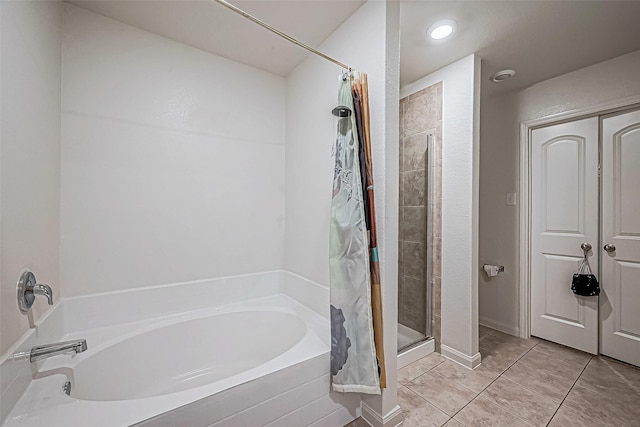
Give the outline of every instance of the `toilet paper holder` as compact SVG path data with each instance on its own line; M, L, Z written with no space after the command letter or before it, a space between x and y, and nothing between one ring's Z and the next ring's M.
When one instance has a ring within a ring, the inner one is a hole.
M505 271L505 267L503 266L497 266L498 268L498 272L503 272ZM486 266L492 266L488 264L483 264L483 269Z

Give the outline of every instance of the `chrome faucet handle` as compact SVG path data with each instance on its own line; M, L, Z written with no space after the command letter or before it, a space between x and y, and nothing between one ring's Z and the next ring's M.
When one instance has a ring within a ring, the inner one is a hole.
M29 269L24 269L20 277L17 286L17 296L19 309L23 313L27 313L32 306L36 295L42 295L46 297L49 305L53 305L53 293L51 288L49 285L42 283L38 284L34 275Z

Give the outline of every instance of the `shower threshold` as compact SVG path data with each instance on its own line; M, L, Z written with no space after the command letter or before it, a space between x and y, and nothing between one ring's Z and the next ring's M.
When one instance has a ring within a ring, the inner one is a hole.
M419 341L408 345L399 349L397 359L397 368L400 369L422 358L435 351L435 341L433 337L427 337Z
M399 352L407 348L428 338L426 334L404 325L398 322L397 333L398 333L397 340L397 345Z

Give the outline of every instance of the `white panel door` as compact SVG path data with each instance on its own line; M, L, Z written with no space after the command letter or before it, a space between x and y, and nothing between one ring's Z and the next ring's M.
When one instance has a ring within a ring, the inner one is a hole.
M601 325L601 353L635 365L640 366L640 110L630 113L604 118L602 124L602 210L601 217L602 247L600 311Z
M531 166L531 334L538 337L595 354L598 350L598 298L574 295L570 288L572 277L582 256L581 244L588 241L593 247L589 260L594 274L598 274L597 252L598 246L598 133L599 119L595 117L568 123L532 130Z

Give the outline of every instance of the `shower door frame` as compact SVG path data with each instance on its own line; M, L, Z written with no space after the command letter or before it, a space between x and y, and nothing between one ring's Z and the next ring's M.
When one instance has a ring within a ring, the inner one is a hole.
M426 248L424 261L426 266L425 271L425 332L424 337L397 349L398 354L412 348L434 338L432 328L433 324L432 311L432 279L433 239L432 206L432 202L437 194L435 187L429 184L434 182L434 177L437 172L435 163L434 146L435 135L431 133L427 133L427 140L425 156L425 178L426 213L425 217L426 225L426 233L425 242Z
M432 325L433 327L432 308L433 299L432 290L432 275L433 269L432 265L433 259L433 223L432 206L434 198L437 194L433 185L436 169L434 151L434 143L435 135L431 133L427 133L427 143L425 167L425 184L426 206L426 235L425 239L426 249L426 266L425 270L426 280L426 302L425 300L426 307L425 314L426 320L425 339L429 339L433 337Z

